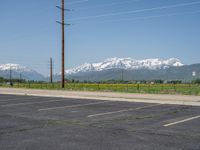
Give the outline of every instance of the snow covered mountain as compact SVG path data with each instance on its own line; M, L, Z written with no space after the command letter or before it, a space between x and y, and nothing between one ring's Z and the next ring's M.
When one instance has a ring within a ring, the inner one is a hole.
M113 69L135 70L145 69L149 70L166 69L172 67L177 67L184 66L184 65L179 59L175 58L166 59L166 60L155 58L157 59L152 59L138 60L130 58L110 58L103 61L104 62L92 63L86 63L80 66L71 69L65 70L66 74L71 75L81 73L91 72L102 71Z
M44 80L44 76L40 74L34 70L31 69L27 67L17 64L0 64L0 76L5 78L9 78L10 73L10 69L12 73L12 78L17 78L17 80L20 76L20 74L22 75L22 79L31 80Z

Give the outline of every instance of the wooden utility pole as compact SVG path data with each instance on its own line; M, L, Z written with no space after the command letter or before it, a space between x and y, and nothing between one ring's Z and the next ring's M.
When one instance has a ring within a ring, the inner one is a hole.
M62 20L61 22L57 21L56 22L62 25L62 50L61 59L62 57L61 62L61 87L64 88L65 88L65 26L67 25L68 26L72 24L66 24L65 22L65 11L72 11L69 9L65 9L65 0L61 0L61 7L59 6L55 6L62 11Z
M65 11L64 0L62 0L62 88L65 88L65 30L64 32L65 28L65 18L64 20L65 15Z
M122 77L121 79L123 82L124 78L124 70L122 68Z
M9 79L11 85L12 79L12 70L10 65Z
M22 73L20 73L19 83L20 82L21 84L22 80Z
M10 82L10 86L13 86L12 79L12 69L10 65L10 76L9 74L10 78L9 76L10 80L9 78Z
M51 57L50 60L50 83L53 83L53 62Z

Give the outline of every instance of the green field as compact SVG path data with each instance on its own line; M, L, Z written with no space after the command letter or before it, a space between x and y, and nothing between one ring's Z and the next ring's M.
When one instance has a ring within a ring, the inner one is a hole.
M93 84L85 83L69 83L65 85L65 89L63 90L83 91L97 91L116 92L136 93L143 93L162 94L176 94L195 95L200 95L200 85L198 84L97 84L91 83ZM46 83L14 83L13 88L21 88L40 89L55 89L59 90L62 89L59 83L52 83L54 84ZM0 87L11 87L8 85L4 84L0 84Z

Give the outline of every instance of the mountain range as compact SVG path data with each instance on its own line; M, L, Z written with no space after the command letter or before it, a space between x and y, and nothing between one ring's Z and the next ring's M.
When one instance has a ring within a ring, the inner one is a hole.
M112 69L116 69L133 70L140 70L142 69L149 70L166 69L172 67L179 67L184 65L180 60L176 58L172 58L164 60L160 59L151 59L139 60L128 58L109 58L111 59L107 59L101 62L93 63L86 63L80 66L76 67L75 68L66 70L65 73L71 75L80 73L91 72L97 72L104 71Z
M10 76L10 71L11 73L12 78L19 79L20 79L20 75L21 73L21 77L22 79L31 80L35 80L40 81L45 80L45 77L41 74L34 70L24 66L17 64L0 64L0 76L5 78L9 78Z
M194 79L195 78L200 77L200 64L187 65L183 64L180 60L176 58L164 59L150 59L138 60L130 58L111 58L105 60L101 62L93 63L86 63L82 65L65 71L67 77L69 78L83 81L84 80L96 81L107 80L154 80L158 79L165 80L179 80L190 81ZM192 76L193 72L195 72L196 77Z
M153 80L157 79L166 80L182 80L189 81L195 78L200 78L200 64L186 65L176 58L164 59L150 59L138 60L130 58L110 58L101 62L91 63L86 63L77 67L70 69L65 70L66 78L84 81L85 80L95 81L108 80ZM16 64L2 64L0 67L0 76L2 77L9 78L11 68L12 72L12 78L19 78L21 73L23 79L30 80L35 80L39 81L41 80L48 81L48 77L45 77L41 74L34 70L24 66ZM54 81L59 81L61 77L61 73L59 73L54 75ZM195 76L193 76L195 71Z

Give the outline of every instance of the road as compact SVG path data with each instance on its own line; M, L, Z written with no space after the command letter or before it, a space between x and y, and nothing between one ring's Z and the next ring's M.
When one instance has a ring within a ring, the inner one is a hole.
M0 94L0 150L141 150L156 150L154 149L163 150L200 150L200 107L196 106L177 105L153 103L148 103L130 102L84 99L61 98L55 97L23 96L6 95Z

